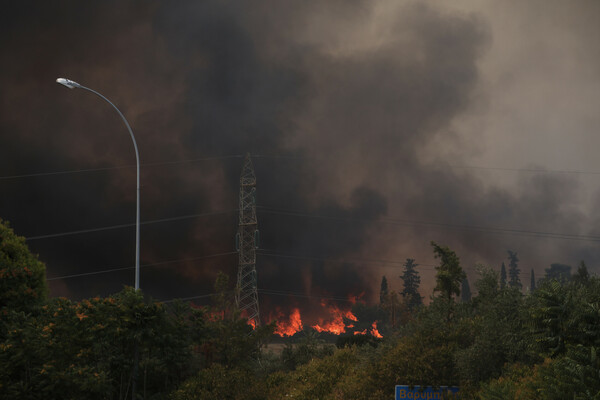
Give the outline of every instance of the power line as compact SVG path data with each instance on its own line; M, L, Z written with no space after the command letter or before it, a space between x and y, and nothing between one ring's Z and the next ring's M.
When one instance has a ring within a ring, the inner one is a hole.
M313 214L302 212L280 210L268 207L260 206L256 207L266 213L291 216L333 220L337 221L360 222L370 222L385 223L393 225L424 226L431 226L467 230L471 230L481 232L512 235L515 236L537 237L583 241L591 241L595 242L600 241L600 236L588 235L580 235L563 233L536 231L517 229L455 224L429 221L422 221L391 218L381 218L377 219L371 218L363 218L341 217Z
M281 258L285 258L302 260L309 261L325 261L337 263L344 263L385 264L392 264L396 266L403 266L406 261L385 260L373 259L351 258L337 259L309 256L292 255L279 253L272 250L261 249L257 251L260 255ZM437 265L426 264L418 264L418 266L435 267Z
M384 267L393 268L404 266L405 261L387 260L356 258L350 258L338 259L323 257L308 256L294 255L279 253L273 250L261 249L256 253L263 256L268 256L278 258L294 259L306 261L323 261L337 263L351 263L374 264L384 264ZM417 263L416 268L418 271L422 270L433 271L440 265L430 264L425 264ZM467 266L461 265L462 269L469 272L477 272L477 266ZM520 271L519 275L528 277L531 273L524 270L530 268L526 266L520 266L521 271ZM391 264L386 267L385 264Z
M303 293L262 288L258 288L257 291L263 295L272 296L283 296L290 297L307 298L325 300L339 301L353 303L363 301L359 299L356 300L337 296L319 295L310 292L308 293ZM188 301L203 298L213 297L219 293L211 293L183 298L174 298L167 300L158 300L162 303L169 303L177 301ZM232 294L235 292L231 290L222 293L228 294Z
M306 294L295 292L281 291L277 290L265 289L258 288L258 292L265 295L284 296L306 298L317 298L323 300L345 301L346 302L354 303L356 301L347 298L331 296L325 296L310 294Z
M209 293L211 294L207 294L201 295L188 297L182 298L175 298L167 300L161 301L159 302L164 303L169 303L177 301L189 301L198 299L211 297L217 295L217 293ZM229 294L233 293L233 291L227 291L223 293Z
M496 167L474 166L465 165L461 166L457 165L449 165L448 168L459 169L488 170L508 171L513 172L545 173L568 174L581 174L596 175L600 175L600 172L594 171L570 170L548 170L536 168L514 168Z
M522 230L508 228L486 227L454 224L425 221L405 220L389 218L370 219L345 217L337 217L274 209L262 206L256 207L266 213L291 216L354 222L358 221L363 222L371 222L386 223L394 225L423 226L434 226L458 229L471 230L490 233L497 233L517 236L536 237L582 241L600 241L600 236L588 235L579 235L562 233L538 231ZM135 223L127 223L95 228L86 229L26 237L26 241L36 240L103 231L131 227L135 226ZM195 218L232 213L239 211L236 209L228 210L186 215L168 218L144 221L140 225L148 225L158 223L170 222Z
M0 176L0 180L6 180L24 178L76 174L83 173L100 172L123 169L136 168L136 164L126 164L128 165L123 165L108 167L91 168L70 170L41 172L25 174L20 174L4 176ZM150 163L141 163L139 167L152 167L174 165L214 160L235 159L240 159L244 157L244 155L225 155L223 156L219 156L198 158ZM309 157L277 155L251 155L251 158L282 159L307 160L313 159Z
M403 265L404 261L366 259L350 258L352 259L335 259L320 257L302 256L276 253L271 250L259 250L257 254L261 255L282 258L295 259L309 261L323 261L341 263L374 263L393 264L399 266ZM163 265L182 262L186 262L218 257L229 255L238 254L237 250L231 252L219 253L210 255L191 258L184 258L152 263L142 264L141 267L146 267ZM104 269L97 271L47 278L46 281L60 280L95 275L109 273L119 271L134 269L136 267L114 267L112 268ZM436 265L428 264L418 264L417 267L436 267ZM426 268L430 270L434 268Z
M197 257L189 258L185 258L165 261L153 263L142 264L141 267L147 267L163 265L182 262L186 262L212 258L224 256L229 255L237 254L237 251L233 251L231 252L219 253L215 254ZM91 272L75 274L61 276L45 279L48 281L68 279L73 278L93 275L102 274L131 269L135 269L135 267L119 267L115 268L112 268Z
M319 295L277 290L271 289L260 288L256 290L264 295L296 297L301 298L313 298L337 301L354 302L354 300L337 296ZM327 258L298 256L275 253L268 254L260 251L259 255L305 260L315 260L346 263L349 262L370 262L390 264L402 264L402 261L365 259L349 259L339 260ZM141 264L143 268L154 266L165 265L175 263L194 261L231 255L238 254L237 250L232 252L218 253L209 255L190 258L184 258L153 263ZM109 273L119 271L134 269L136 267L119 267L84 273L60 276L46 279L48 281L60 280ZM168 300L160 301L163 303L169 303L178 300L183 301L187 301L214 296L216 293L206 294L182 298L175 298ZM417 264L418 270L423 270L418 267L436 267L435 265L427 264ZM529 273L521 271L520 275L529 276ZM427 268L432 271L435 268ZM233 291L229 291L225 293L233 293Z
M43 235L27 237L26 240L27 241L59 237L72 235L83 234L116 229L131 227L135 226L135 223L129 223L127 224L123 224L94 228L72 231L63 232ZM139 224L141 225L148 225L158 223L170 222L215 215L227 214L239 211L235 208L234 210L220 211L187 215L168 218L144 221Z
M298 160L302 160L311 161L318 160L318 157L300 156L278 155L267 155L269 154L259 155L251 154L251 158L254 159L264 158L271 159L279 159Z
M476 231L517 236L549 238L554 239L562 239L580 241L591 241L595 242L600 241L600 236L567 234L563 233L523 230L504 228L474 226L424 221L405 220L389 218L371 219L344 217L337 217L273 209L268 207L258 206L256 207L266 213L291 216L333 220L354 222L353 221L385 223L395 225L420 226L432 226ZM30 241L103 231L131 227L135 226L135 223L127 223L101 227L56 233L26 237L26 241ZM236 209L228 210L186 215L168 218L144 221L140 225L147 225L159 223L170 222L202 217L229 214L239 211Z
M519 168L499 167L495 167L471 165L444 165L443 168L460 169L483 170L514 172L517 172L551 174L567 174L596 175L600 175L600 171L572 170L549 169L535 168ZM293 156L279 155L252 155L252 158L263 158L284 159L307 160L316 160L330 158L328 157ZM432 169L425 166L422 169Z
M483 170L492 170L512 172L542 173L549 174L553 173L560 174L577 174L600 175L599 171L569 170L559 170L532 168L516 168L494 167L467 165L448 165L447 168L458 169ZM62 175L97 172L131 168L136 168L134 164L116 166L70 170L41 172L25 174L20 174L5 176L0 176L0 181L14 179ZM243 158L243 155L224 155L222 156L206 157L189 159L147 163L140 164L140 167L150 167L174 165L204 161ZM268 154L250 156L255 159L276 159L305 160L309 161L318 159L318 157Z
M125 165L110 167L93 168L73 170L56 171L25 174L6 176L0 176L0 180L5 180L23 178L38 177L58 175L62 175L83 173L107 171L114 170L132 168L136 168L136 164L128 164L130 165ZM140 164L140 167L151 167L173 165L198 162L202 161L238 158L242 158L242 155L228 155L224 156L220 156L200 158L172 161L148 163Z
M311 293L302 293L285 291L268 289L264 289L258 288L257 291L263 295L272 296L284 296L288 297L311 298L323 300L327 300L340 301L353 303L356 301L346 298L337 296L322 295L318 295ZM163 301L160 302L164 303L168 303L176 301L188 301L202 298L206 298L214 296L219 293L210 293L201 295L182 298L175 298ZM230 294L234 293L234 291L226 291L225 294Z

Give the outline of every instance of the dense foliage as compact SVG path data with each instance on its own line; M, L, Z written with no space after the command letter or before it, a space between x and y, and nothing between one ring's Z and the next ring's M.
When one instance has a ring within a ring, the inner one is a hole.
M573 276L565 274L566 267L550 267L545 278L536 283L537 289L523 294L512 275L512 284L504 284L499 272L480 264L471 299L460 291L468 287L457 255L450 248L432 243L435 256L439 259L436 288L427 305L415 305L407 294L400 295L383 284L379 305L355 304L352 311L358 318L356 330L362 330L376 320L384 339L349 333L339 337L335 346L314 330L307 329L277 352L268 351L263 347L272 338L273 324L253 329L235 308L226 275L217 277L212 307L194 307L185 303L164 304L145 299L141 292L128 288L112 296L75 302L62 298L47 299L43 266L5 224L0 224L0 317L0 398L59 399L131 399L134 386L137 399L196 399L393 399L394 385L459 386L461 398L504 399L600 399L600 279L590 275L583 262Z
M0 220L0 313L5 315L9 310L20 311L28 311L45 300L47 293L47 287L45 279L45 265L30 253L25 243L25 239L16 235L6 222Z

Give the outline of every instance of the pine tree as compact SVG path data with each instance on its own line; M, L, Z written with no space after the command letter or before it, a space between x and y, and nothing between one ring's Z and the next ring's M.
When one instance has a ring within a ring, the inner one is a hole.
M380 304L383 305L386 301L387 296L388 298L388 284L387 280L385 276L383 276L382 279L381 283L380 296Z
M461 293L461 301L464 302L468 302L470 301L472 296L469 283L467 278L465 277L462 282Z
M505 266L504 262L502 262L500 277L500 288L503 289L506 287L507 279L506 269Z
M411 310L413 310L421 305L422 305L422 298L419 293L420 277L415 268L419 265L414 262L414 259L407 258L407 259L404 265L404 271L401 277L404 283L404 288L401 293L404 297Z
M432 240L431 244L434 249L434 255L436 259L440 258L440 266L435 267L437 271L436 276L436 287L434 288L434 292L440 292L442 297L451 302L454 295L460 295L461 283L466 276L460 265L459 256L447 246L440 246Z
M577 272L573 275L572 280L577 283L585 285L589 280L590 276L586 265L582 259L578 268Z
M530 292L531 292L535 291L536 287L535 278L535 276L533 268L531 270L531 277L530 288Z
M510 250L507 250L509 262L509 272L508 270L509 278L509 287L514 288L521 289L522 285L520 281L520 270L518 267L518 260L517 253Z

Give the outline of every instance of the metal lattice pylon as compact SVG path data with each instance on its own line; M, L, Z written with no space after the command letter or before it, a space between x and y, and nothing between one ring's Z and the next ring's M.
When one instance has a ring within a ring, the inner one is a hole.
M236 292L236 303L240 311L256 326L260 325L259 307L257 289L256 258L256 250L259 244L259 232L257 228L256 207L256 179L253 167L249 153L245 158L240 178L239 207L239 225L236 237L236 245L239 255L239 262Z

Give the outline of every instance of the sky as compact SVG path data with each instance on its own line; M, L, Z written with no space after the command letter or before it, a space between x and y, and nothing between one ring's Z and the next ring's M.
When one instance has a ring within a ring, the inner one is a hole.
M592 272L599 273L600 163L597 158L600 96L600 4L596 1L418 1L374 0L285 2L268 0L250 2L200 1L68 1L13 1L0 16L0 97L0 213L46 264L51 295L76 299L113 293L133 283L135 252L135 153L124 123L110 106L86 90L69 90L55 83L57 77L69 78L106 96L124 113L135 134L141 158L141 289L160 300L209 294L218 271L229 273L232 286L237 272L235 241L240 173L244 156L249 153L256 171L258 218L261 240L257 264L259 289L278 292L260 294L263 313L293 307L316 308L323 297L361 296L375 302L383 274L393 290L402 291L402 262L413 257L420 266L422 295L428 299L435 282L432 240L456 250L473 288L478 263L498 269L511 249L519 254L522 285L528 288L532 269L538 279L553 262L576 266L583 259Z

